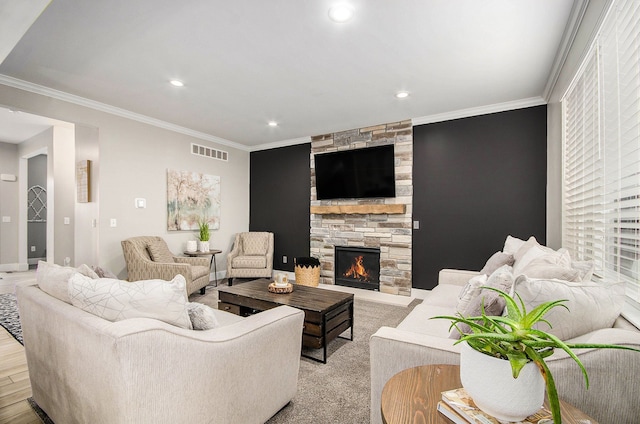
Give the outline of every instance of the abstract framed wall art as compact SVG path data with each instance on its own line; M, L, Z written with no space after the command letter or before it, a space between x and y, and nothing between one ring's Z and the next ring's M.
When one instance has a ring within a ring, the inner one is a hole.
M208 221L210 230L219 229L220 225L220 177L196 172L167 169L167 231L186 231L199 229L198 224L201 220Z
M91 201L91 193L90 186L91 182L90 180L91 164L91 160L83 160L76 163L76 198L78 203L87 203Z

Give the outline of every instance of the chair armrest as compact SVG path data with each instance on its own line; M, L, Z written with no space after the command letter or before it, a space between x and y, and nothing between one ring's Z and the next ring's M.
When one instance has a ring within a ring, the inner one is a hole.
M462 286L466 285L469 279L481 274L477 271L462 270L450 269L442 269L439 273L438 284L452 284Z
M195 257L191 257L185 256L187 257L174 256L175 263L182 263L187 264L191 266L203 266L210 267L210 258L206 256Z
M169 281L179 274L183 275L188 285L191 280L191 267L189 264L177 263L164 263L154 262L145 258L141 258L137 260L136 266L129 270L127 279L130 281L136 281L150 279L159 279Z
M589 380L589 388L587 389L583 375L577 364L563 350L556 350L553 355L545 360L549 367L556 383L559 397L582 410L599 422L621 423L626 422L636 422L640 414L640 404L637 400L638 396L638 383L635 376L640 375L640 352L615 349L575 349L574 352L583 364L587 372ZM570 340L566 340L567 343L594 343L623 345L640 349L640 332L613 328L608 328L594 331Z

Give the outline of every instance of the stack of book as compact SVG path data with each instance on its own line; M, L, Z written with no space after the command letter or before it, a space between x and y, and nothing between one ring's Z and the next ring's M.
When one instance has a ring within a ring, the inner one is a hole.
M442 400L438 403L437 410L456 424L505 424L505 422L501 421L479 409L463 388L442 392ZM519 424L553 424L552 414L549 410L543 407L540 411L524 420L519 422Z

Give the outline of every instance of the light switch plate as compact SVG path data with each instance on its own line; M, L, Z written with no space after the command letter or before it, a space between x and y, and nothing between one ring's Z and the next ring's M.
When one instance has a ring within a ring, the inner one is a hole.
M68 217L64 217L64 223L65 225L69 225L70 223L70 218Z
M7 223L11 222L11 217L9 216L2 216L2 221L3 223Z
M117 227L117 220L115 218L111 218L113 219L110 219L110 227Z

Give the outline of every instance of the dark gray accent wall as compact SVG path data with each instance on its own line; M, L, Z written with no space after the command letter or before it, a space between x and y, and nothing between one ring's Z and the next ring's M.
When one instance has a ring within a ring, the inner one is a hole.
M495 252L501 250L508 234L525 239L533 234L541 244L545 243L546 229L546 105L529 108L418 126L414 126L414 187L413 220L420 222L420 228L413 231L413 288L430 289L436 285L439 269L446 268L480 270L488 258Z
M310 159L311 143L253 152L250 155L250 231L270 231L274 233L274 269L289 271L294 271L293 257L309 257L310 241ZM287 263L283 263L283 255L288 257Z

